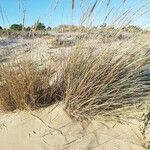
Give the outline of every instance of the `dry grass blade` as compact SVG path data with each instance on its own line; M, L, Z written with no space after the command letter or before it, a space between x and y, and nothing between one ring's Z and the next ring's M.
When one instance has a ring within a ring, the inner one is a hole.
M105 50L102 52L94 54L90 52L84 52L80 50L74 53L71 57L67 66L65 73L65 79L67 87L65 99L66 103L66 108L70 115L77 119L81 119L88 117L92 117L99 114L104 114L109 111L122 107L130 106L137 103L141 100L145 100L149 94L150 88L149 77L145 76L144 77L143 68L150 64L150 56L144 56L143 54L141 59L139 55L140 51L136 51L132 53L128 53L121 55L116 50L110 51Z
M96 0L90 11L89 16L92 14L97 4L98 0Z
M109 7L111 2L111 1L112 0L108 0L107 3L106 11Z
M74 11L74 6L75 0L72 0L72 11Z
M85 17L83 17L83 20L81 24L82 24L88 19L89 19L93 12L98 2L98 0L96 0L94 4L93 3L92 7L89 6L85 14Z
M82 7L83 1L84 0L80 0L80 7Z
M54 9L55 11L59 3L59 0L54 0L55 4L54 5Z
M3 9L2 11L2 6L0 4L0 9L1 17L4 24L5 21L4 20Z

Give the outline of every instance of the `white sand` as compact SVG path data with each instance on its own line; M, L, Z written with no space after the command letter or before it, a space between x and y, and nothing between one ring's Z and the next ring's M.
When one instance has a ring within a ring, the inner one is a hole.
M64 150L62 149L69 150L145 150L142 146L142 138L141 134L139 130L139 125L137 121L131 121L127 120L119 124L117 120L109 121L104 121L101 119L94 120L85 130L79 122L72 121L66 114L62 108L62 106L58 106L54 105L43 110L44 111L32 112L18 112L10 114L1 115L0 120L0 149L3 150Z

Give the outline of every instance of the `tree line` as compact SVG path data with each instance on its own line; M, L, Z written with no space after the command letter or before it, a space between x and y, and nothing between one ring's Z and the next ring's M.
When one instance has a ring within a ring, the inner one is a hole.
M8 28L11 30L19 31L24 30L29 31L33 29L38 30L44 30L48 29L46 30L51 30L51 27L50 27L45 28L47 27L43 24L45 23L38 22L34 24L34 25L30 27L31 26L25 27L21 24L13 24ZM0 25L0 30L4 30L3 29Z

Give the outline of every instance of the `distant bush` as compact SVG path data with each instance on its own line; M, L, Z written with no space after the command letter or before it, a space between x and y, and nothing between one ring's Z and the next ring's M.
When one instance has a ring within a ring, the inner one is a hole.
M44 23L38 22L35 24L35 29L38 30L44 30L45 28L45 27Z
M131 26L128 26L124 28L123 29L130 32L138 32L143 30L141 28L134 25L129 25Z
M68 25L60 25L52 29L59 32L87 32L92 30L90 29L94 30L92 29L96 30L98 28L94 27L90 28L86 26L82 26Z
M22 24L12 24L10 27L11 30L14 30L18 31L22 30L23 26Z
M3 29L0 25L0 30L2 30Z
M51 41L51 45L54 47L65 47L74 46L75 44L75 40L69 39L68 39L55 38Z

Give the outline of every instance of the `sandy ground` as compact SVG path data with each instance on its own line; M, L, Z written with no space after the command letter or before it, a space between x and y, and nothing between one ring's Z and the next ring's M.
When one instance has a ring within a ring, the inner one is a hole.
M139 123L134 120L124 120L120 122L114 119L107 121L102 119L97 119L93 120L85 129L85 125L75 121L72 121L68 115L65 112L62 105L54 105L40 111L26 112L17 112L9 114L1 114L0 121L0 149L5 150L66 150L145 150L142 146L142 137L141 133L139 129Z
M143 142L141 133L140 128L141 123L134 119L125 119L121 120L115 119L108 119L109 121L104 120L104 118L94 119L88 126L71 120L67 115L63 109L63 105L54 105L39 111L29 112L16 112L8 114L4 114L0 113L0 150L145 150L142 146ZM68 52L74 48L73 46L63 47L54 47L52 46L49 38L37 38L33 40L31 39L0 39L0 61L3 62L11 61L11 59L16 58L26 58L31 55L34 60L38 62L42 62L43 61L38 61L50 55L53 57L53 54L60 54L54 56L60 56L56 58L59 63L62 59L66 59ZM95 43L89 41L82 44L85 48L85 49L91 46L95 49L107 46L106 44L102 44L95 41ZM111 45L114 49L114 45L120 45L118 41Z

